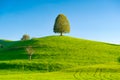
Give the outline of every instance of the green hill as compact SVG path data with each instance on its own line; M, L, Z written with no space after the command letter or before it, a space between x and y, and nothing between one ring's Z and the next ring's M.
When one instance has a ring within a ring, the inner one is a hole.
M90 67L95 67L100 65L104 65L104 69L108 65L111 69L112 67L111 65L115 66L114 67L119 66L118 59L120 56L120 46L118 45L111 44L100 42L93 41L81 39L65 36L46 36L48 37L36 38L25 41L8 41L0 40L0 44L1 44L5 47L0 49L0 69L10 69L29 70L35 70L48 71L67 70L75 68L78 69L79 67L81 68ZM33 46L34 51L35 51L32 57L32 60L30 61L28 60L28 56L26 52L25 51L25 47L27 47L28 46Z

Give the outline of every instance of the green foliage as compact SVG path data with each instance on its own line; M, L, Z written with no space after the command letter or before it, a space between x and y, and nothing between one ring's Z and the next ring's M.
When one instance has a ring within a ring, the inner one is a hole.
M59 14L56 19L55 21L54 28L54 32L57 33L61 33L61 37L62 35L62 33L69 33L70 31L70 25L68 20L65 15L61 14Z
M3 46L4 45L0 44L0 48L3 48Z
M34 62L30 61L32 62L26 61L11 61L9 62L1 62L0 65L0 69L3 70L7 70L5 69L10 70L21 70L22 72L22 70L26 71L31 70L31 71L35 71L39 70L41 72L47 72L58 71L63 68L65 68L62 64L56 63L50 63L38 62Z
M30 38L30 36L26 34L25 33L21 39L22 40L29 40Z
M117 58L117 59L120 64L120 57Z

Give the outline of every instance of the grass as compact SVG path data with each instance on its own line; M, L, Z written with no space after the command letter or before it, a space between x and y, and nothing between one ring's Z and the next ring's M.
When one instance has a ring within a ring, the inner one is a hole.
M12 80L117 80L117 79L119 80L120 78L120 73L114 72L115 73L111 72L112 73L108 72L96 72L96 75L95 72L49 72L45 73L35 72L26 71L28 72L24 71L26 72L22 71L24 72L20 71L22 72L17 71L15 72L10 71L10 72L7 71L6 73L2 74L0 74L1 75L0 78L2 80L9 80L7 79ZM2 70L1 72L3 72Z
M11 74L7 73L10 75L0 74L3 76L0 76L0 79L3 80L9 80L7 79L12 80L62 80L60 79L67 80L75 80L74 76L73 78L73 73L69 73L57 72L52 72L46 73L32 72L26 72L24 73L20 72L16 72Z
M60 79L67 80L76 80L81 78L82 79L83 78L83 80L102 80L109 80L111 77L111 80L115 80L120 78L118 75L119 75L120 67L119 59L120 57L120 46L118 45L101 42L94 41L76 38L72 37L64 36L48 36L40 38L35 38L30 40L24 41L12 41L0 40L0 44L4 45L4 48L1 48L0 51L0 71L1 73L4 69L7 73L3 72L4 74L0 74L0 79L7 80L7 78L10 78L12 80L12 78L19 80L28 80L28 78L32 80L40 80L38 79L45 80L62 80ZM27 47L28 46L33 46L33 48L35 52L32 57L32 61L30 61L29 62L27 53L25 51L25 47ZM10 73L13 71L13 74ZM19 71L19 75L15 75L18 74ZM84 77L85 75L88 77ZM23 78L19 77L22 76ZM23 71L23 75L22 73ZM24 77L25 75L25 79Z

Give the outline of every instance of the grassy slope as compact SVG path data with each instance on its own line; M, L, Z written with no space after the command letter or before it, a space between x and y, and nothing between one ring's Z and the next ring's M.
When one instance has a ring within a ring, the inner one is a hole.
M59 70L63 70L64 72L64 69L69 70L74 69L72 70L79 69L83 69L85 68L81 66L93 67L91 68L96 68L100 67L101 69L101 64L104 65L102 68L108 68L107 65L110 68L113 68L117 70L120 68L118 68L119 66L117 62L118 57L120 57L120 48L118 45L114 45L105 43L92 41L88 40L80 39L64 36L47 36L49 37L38 38L26 41L0 41L0 45L1 44L5 45L5 48L1 49L0 50L0 69L12 69L35 70L52 71ZM28 61L28 57L24 49L27 45L31 45L35 48L33 48L35 51L34 55L32 56L33 60L32 61ZM112 67L114 66L115 64L115 67ZM112 64L113 66L111 66Z

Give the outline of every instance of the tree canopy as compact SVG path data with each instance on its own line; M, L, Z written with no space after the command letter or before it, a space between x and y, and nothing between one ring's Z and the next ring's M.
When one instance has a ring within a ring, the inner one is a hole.
M67 18L64 14L59 14L56 18L54 26L54 32L56 33L60 33L60 35L61 37L63 33L69 33L70 31L70 26L69 22Z
M21 39L22 40L29 40L30 38L30 36L26 34L25 33Z

